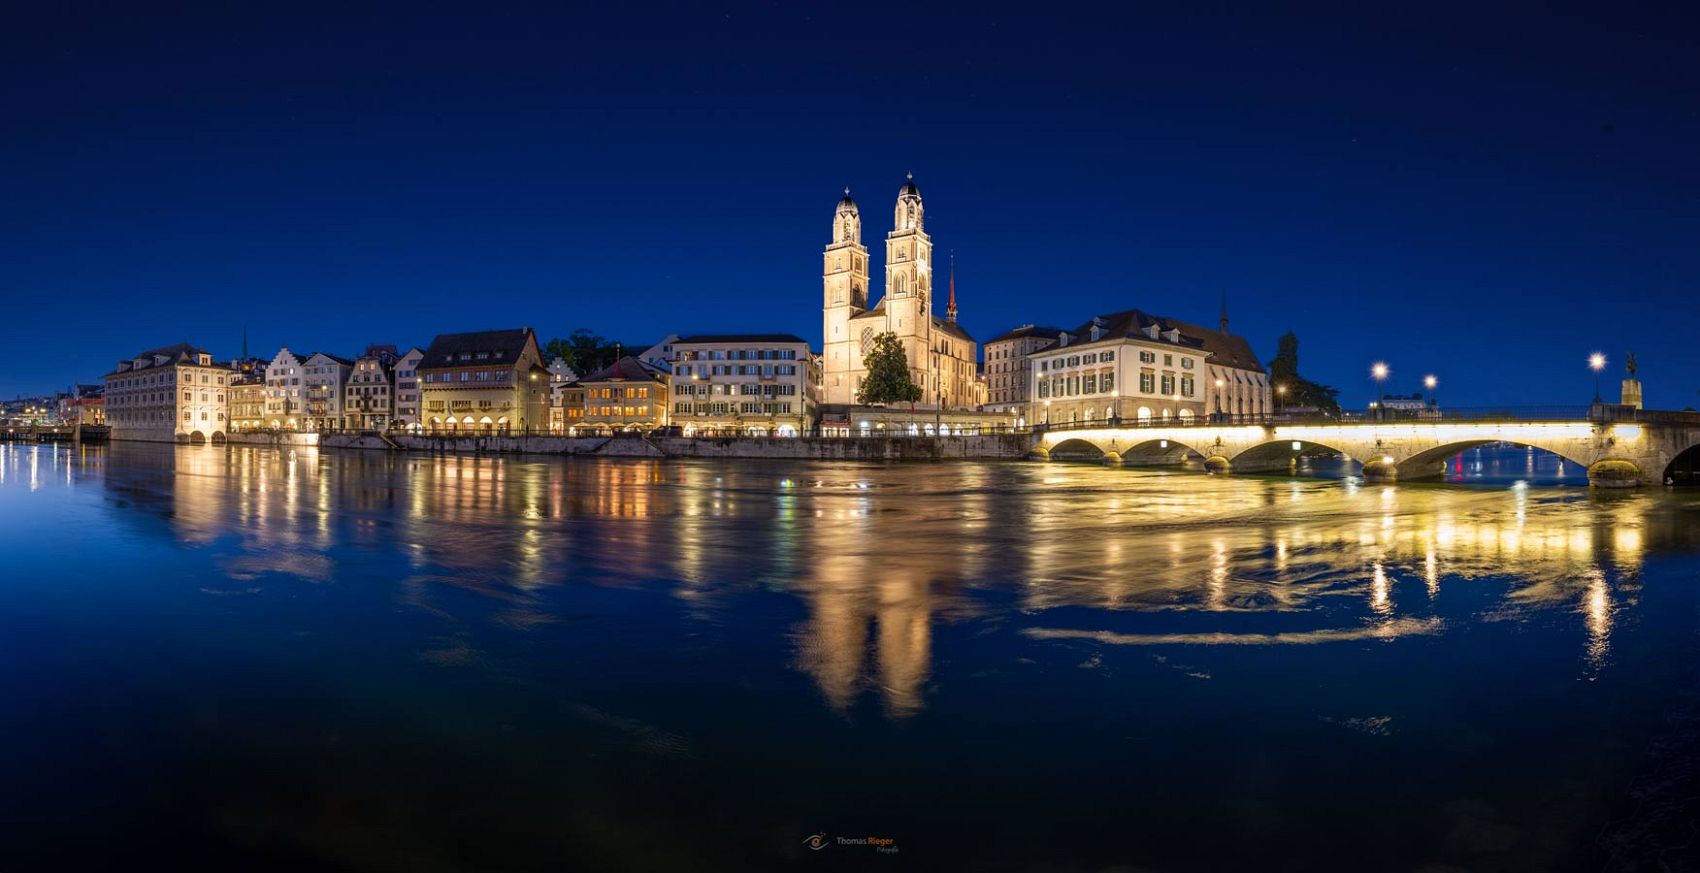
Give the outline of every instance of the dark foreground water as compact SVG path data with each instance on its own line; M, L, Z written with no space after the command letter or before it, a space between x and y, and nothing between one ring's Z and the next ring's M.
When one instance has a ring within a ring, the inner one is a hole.
M1506 484L1395 486L1027 464L684 463L407 456L115 444L108 450L0 445L0 869L659 870L1689 870L1700 780L1700 499L1658 490L1604 498L1580 489Z

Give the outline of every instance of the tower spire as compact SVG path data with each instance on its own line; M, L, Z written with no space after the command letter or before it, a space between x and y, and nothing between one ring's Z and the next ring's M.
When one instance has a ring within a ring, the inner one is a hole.
M1220 331L1225 334L1229 332L1229 320L1226 295L1225 291L1221 294Z
M954 250L950 250L950 259L949 292L946 312L947 318L952 324L957 321L958 310L957 308L954 275Z

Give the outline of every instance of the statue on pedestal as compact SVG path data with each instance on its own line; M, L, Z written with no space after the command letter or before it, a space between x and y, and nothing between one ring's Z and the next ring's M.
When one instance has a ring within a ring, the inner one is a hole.
M1638 409L1642 409L1642 387L1637 377L1638 369L1635 353L1631 352L1626 355L1626 366L1628 377L1622 381L1621 405Z

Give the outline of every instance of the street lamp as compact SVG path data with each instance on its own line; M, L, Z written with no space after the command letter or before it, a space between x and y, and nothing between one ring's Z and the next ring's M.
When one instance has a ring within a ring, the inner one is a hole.
M1385 397L1384 388L1385 382L1390 372L1388 366L1383 362L1374 363L1371 369L1372 377L1378 382L1378 393L1377 418L1385 418Z
M1283 384L1276 387L1277 401L1277 413L1284 413L1284 399L1288 389L1286 385Z
M1594 372L1596 379L1596 392L1593 401L1596 405L1602 402L1600 386L1600 373L1606 365L1606 359L1603 353L1595 352L1590 355L1588 359L1588 365Z
M1423 382L1424 386L1430 393L1430 402L1438 409L1436 389L1439 381L1435 375L1430 374L1425 376Z

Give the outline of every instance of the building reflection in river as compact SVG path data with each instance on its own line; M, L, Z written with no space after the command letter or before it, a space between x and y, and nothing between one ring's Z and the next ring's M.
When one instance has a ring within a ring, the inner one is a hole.
M792 638L795 661L832 709L846 713L872 694L891 718L911 717L925 707L941 627L983 612L987 598L1013 598L1028 624L1015 630L1031 641L1082 639L1124 645L1277 645L1443 633L1447 624L1436 606L1452 589L1494 584L1494 616L1514 620L1537 611L1573 611L1587 642L1579 661L1594 671L1610 661L1612 627L1636 604L1641 564L1648 549L1695 545L1696 533L1676 514L1648 511L1653 496L1607 497L1560 489L1382 486L1027 465L721 464L643 460L604 461L118 444L110 449L0 445L0 484L60 476L70 488L97 481L111 500L136 508L136 524L167 524L184 548L218 548L229 586L277 575L318 585L339 580L338 556L348 549L397 554L394 600L432 614L445 613L448 586L499 602L490 619L520 630L557 621L541 593L559 585L665 585L693 621L718 622L732 599L757 590L795 597L803 612ZM1161 629L1113 626L1115 615L1166 616Z

